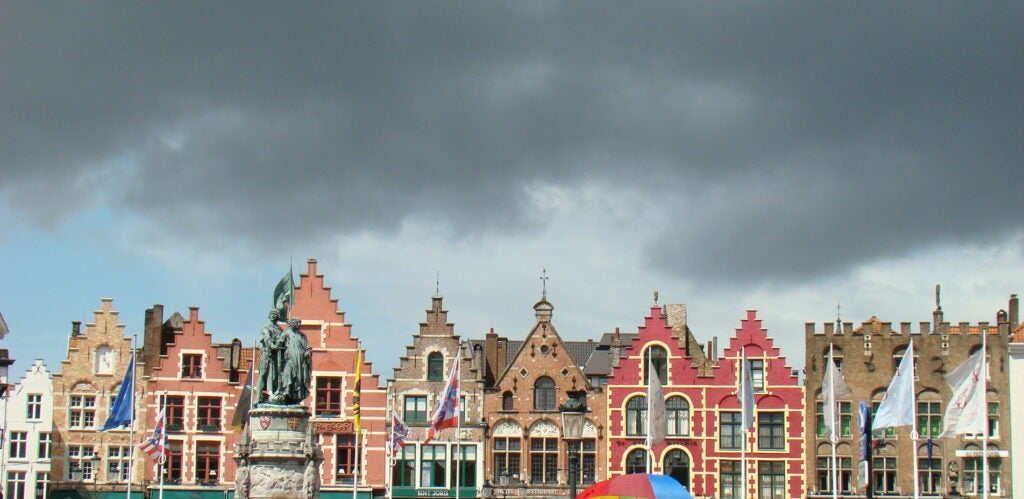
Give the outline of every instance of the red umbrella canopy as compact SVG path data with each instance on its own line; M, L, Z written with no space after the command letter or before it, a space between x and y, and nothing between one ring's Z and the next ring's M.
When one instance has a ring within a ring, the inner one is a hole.
M642 474L627 474L613 477L607 480L597 483L583 491L576 499L693 499L692 495L680 484L674 478L664 475Z

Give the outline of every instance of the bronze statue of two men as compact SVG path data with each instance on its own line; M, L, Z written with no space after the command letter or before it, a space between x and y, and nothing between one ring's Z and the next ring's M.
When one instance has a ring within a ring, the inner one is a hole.
M274 308L268 315L268 320L261 328L257 342L260 353L259 376L256 388L257 403L267 402L276 405L298 405L309 395L312 375L312 350L306 337L299 329L301 321L295 317L286 321L287 326L283 331L280 327L281 313Z

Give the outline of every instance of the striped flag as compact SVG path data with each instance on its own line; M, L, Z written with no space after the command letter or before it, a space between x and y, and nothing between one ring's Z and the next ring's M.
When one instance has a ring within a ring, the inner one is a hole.
M142 452L155 461L160 462L166 459L168 451L167 440L167 436L165 430L163 410L157 417L155 426L152 434L138 446Z
M363 351L361 348L358 350L355 371L355 375L352 400L353 398L353 418L357 439L361 432L361 375L363 368Z
M435 437L442 429L455 427L459 424L460 408L459 404L460 398L460 358L456 356L453 361L445 387L433 414L426 438L423 443L425 445Z
M391 444L391 455L396 456L405 445L405 440L410 436L410 429L398 415L399 414L393 412Z

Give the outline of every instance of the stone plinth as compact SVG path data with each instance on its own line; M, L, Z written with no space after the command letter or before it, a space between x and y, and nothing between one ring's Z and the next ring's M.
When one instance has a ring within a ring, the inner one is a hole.
M242 441L236 448L237 473L236 478L236 499L310 499L319 497L319 467L323 455L308 423L310 413L307 408L299 406L280 406L270 405L251 410L248 425L243 434Z

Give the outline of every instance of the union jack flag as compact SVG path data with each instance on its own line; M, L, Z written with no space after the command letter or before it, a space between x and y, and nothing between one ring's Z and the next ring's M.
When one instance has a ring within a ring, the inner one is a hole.
M410 430L399 416L395 413L393 413L391 444L391 455L396 456L405 445L405 440L410 436Z
M459 404L460 398L460 359L456 356L453 361L445 387L441 397L435 409L426 438L423 443L424 445L433 439L440 430L457 426L459 422L460 408Z
M164 416L162 412L157 416L156 423L152 434L138 446L145 454L155 461L162 462L166 459L168 453L167 436L165 431Z

